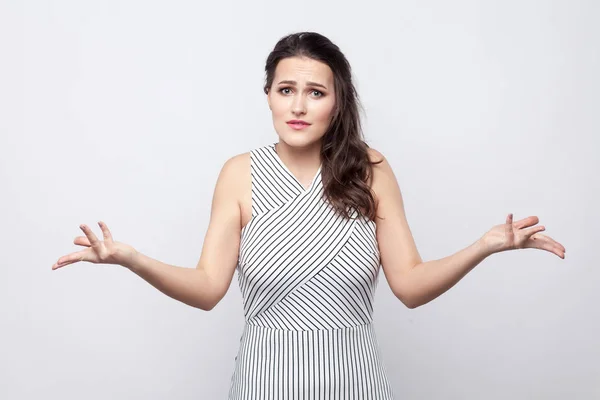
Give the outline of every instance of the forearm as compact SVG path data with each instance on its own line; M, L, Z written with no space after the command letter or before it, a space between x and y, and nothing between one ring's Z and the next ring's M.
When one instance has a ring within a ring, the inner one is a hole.
M407 275L406 282L407 303L410 308L414 308L430 302L448 290L461 280L464 276L491 254L484 245L482 240L480 239L474 243L456 253L442 259L424 262L413 267Z
M212 309L214 303L209 280L206 272L202 269L180 267L167 264L151 258L141 253L137 252L124 266L145 280L161 292L174 299L182 302L193 307L199 308L207 311Z

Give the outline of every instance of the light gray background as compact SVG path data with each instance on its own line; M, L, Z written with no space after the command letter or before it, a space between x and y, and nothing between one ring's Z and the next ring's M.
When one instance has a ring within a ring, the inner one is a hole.
M179 266L196 267L207 226L213 189L220 168L228 157L277 141L262 88L264 60L281 35L301 30L317 30L339 45L351 63L366 111L366 141L389 158L403 192L408 220L423 260L439 259L464 248L513 211L516 219L536 214L550 235L567 247L566 261L540 250L523 250L492 255L447 293L425 306L410 311L394 298L382 274L377 295L375 321L382 354L398 399L591 399L600 398L600 333L598 243L600 92L600 6L596 1L341 1L263 2L133 1L0 1L0 205L2 258L0 272L0 399L225 399L244 321L236 276L224 300L208 313L172 300L123 267L81 263L51 272L51 265L61 256L80 248L71 243L83 222L100 234L98 219L108 223L116 240L129 243L151 257Z

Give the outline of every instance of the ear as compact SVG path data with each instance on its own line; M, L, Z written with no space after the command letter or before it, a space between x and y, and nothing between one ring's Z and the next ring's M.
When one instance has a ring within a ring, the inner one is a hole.
M270 95L271 91L269 90L268 89L267 95L267 99L268 105L270 110L272 110L271 102L271 98Z

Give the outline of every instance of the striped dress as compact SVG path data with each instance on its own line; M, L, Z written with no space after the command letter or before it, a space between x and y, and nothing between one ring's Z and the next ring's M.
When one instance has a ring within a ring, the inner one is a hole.
M304 188L278 156L274 143L251 151L252 213L249 223L242 229L237 274L243 301L245 322L229 391L229 400L268 399L393 399L393 393L380 355L373 325L373 301L378 279L380 262L375 232L375 223L362 216L346 219L335 214L333 208L323 196L320 167L309 188Z

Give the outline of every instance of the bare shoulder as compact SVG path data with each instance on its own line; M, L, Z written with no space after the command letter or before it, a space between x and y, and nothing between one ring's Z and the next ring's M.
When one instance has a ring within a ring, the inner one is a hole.
M386 183L389 184L390 178L395 182L395 178L392 169L385 156L379 151L371 147L368 147L367 151L369 159L372 164L372 175L369 183L373 192L377 200L381 191L385 191Z
M224 184L227 188L228 196L236 201L239 208L240 218L240 228L244 226L251 217L251 152L246 152L232 156L226 161L222 168L220 179L225 180Z
M239 154L235 155L226 160L225 164L223 165L222 172L226 174L235 183L241 183L244 179L239 175L250 171L250 152L246 152Z
M368 147L367 150L368 155L371 162L376 162L384 158L383 154L377 150L372 147Z

